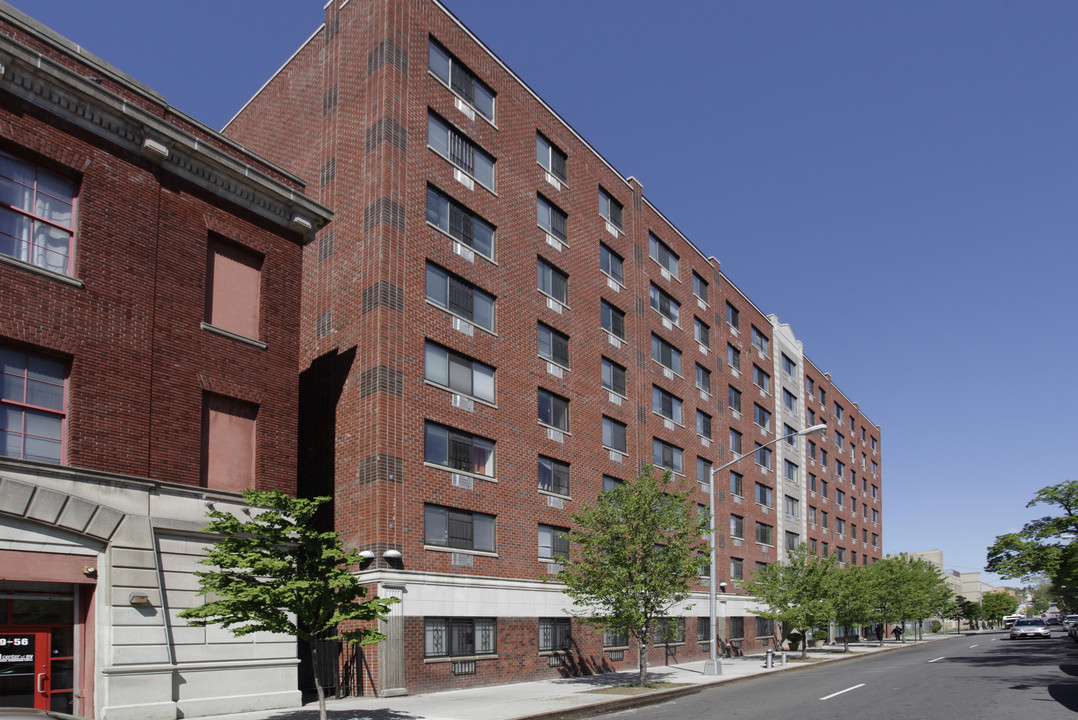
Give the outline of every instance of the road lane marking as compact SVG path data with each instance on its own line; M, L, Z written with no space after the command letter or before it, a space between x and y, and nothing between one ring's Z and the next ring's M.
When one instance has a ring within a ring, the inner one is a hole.
M939 661L945 659L945 656L941 656L932 660L928 661L930 663L934 663Z
M971 649L977 647L978 645L979 644L976 644L969 646Z
M865 683L862 683L837 692L836 692L824 697L820 698L821 701L828 700L837 696L851 691L865 686Z

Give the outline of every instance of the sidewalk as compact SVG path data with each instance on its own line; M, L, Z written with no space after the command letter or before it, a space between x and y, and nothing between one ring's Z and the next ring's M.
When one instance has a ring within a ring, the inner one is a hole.
M698 692L705 687L765 674L815 666L821 662L841 661L958 636L938 634L925 636L919 643L909 638L904 644L886 639L882 647L875 642L850 643L850 653L844 653L842 644L809 649L809 662L800 661L800 651L787 652L787 665L782 668L780 653L774 655L775 668L764 669L765 656L761 654L722 660L722 676L703 676L704 661L648 668L651 682L671 684L653 690L628 695L629 689L615 690L620 686L636 682L636 670L583 677L555 679L389 698L361 697L326 700L329 720L543 720L568 719L660 702L682 695ZM211 716L202 720L318 720L317 702L312 702L300 708Z

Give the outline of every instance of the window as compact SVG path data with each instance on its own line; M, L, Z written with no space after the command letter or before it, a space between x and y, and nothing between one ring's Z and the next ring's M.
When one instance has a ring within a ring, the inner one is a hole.
M846 529L846 521L842 518L836 516L835 529L837 534L841 535L845 535Z
M752 343L759 351L765 355L769 355L769 338L766 336L753 325L751 328L751 339Z
M615 337L621 340L625 340L625 314L614 306L603 300L601 303L601 324L602 328Z
M817 540L810 538L809 543L810 549L813 554L816 554L818 549L817 544Z
M743 484L743 477L741 474L734 471L730 471L730 490L731 494L740 497L744 497Z
M568 276L542 259L537 259L537 277L538 289L545 294L555 299L563 305L568 305L568 293L569 289Z
M424 543L430 546L487 552L495 552L495 516L450 508L436 505L426 504L424 508Z
M657 438L653 438L653 464L659 467L669 469L676 473L683 474L682 451L681 449Z
M624 284L623 258L604 244L600 244L600 265L601 271L621 284Z
M755 500L757 503L766 507L773 507L773 489L759 482L755 483Z
M793 517L799 517L799 499L785 494L784 499L784 510L787 515Z
M569 400L554 394L544 389L538 388L538 419L540 423L556 428L564 432L569 432Z
M710 625L710 617L697 617L697 636L698 642L710 642L711 638Z
M840 450L844 449L845 438L842 434L836 431L835 434L835 444Z
M601 369L602 387L621 396L626 396L626 369L620 365L604 357L601 359Z
M786 531L785 534L785 549L789 551L796 550L800 544L800 538L797 533Z
M811 426L816 424L816 418L815 411L810 408L806 408L807 422L808 425Z
M760 522L756 522L756 533L755 538L757 543L765 545L773 545L773 526Z
M693 273L693 293L706 304L709 300L709 283L694 271Z
M661 365L671 370L675 373L681 375L681 352L669 343L656 335L652 333L652 359Z
M429 56L428 67L431 73L437 77L457 95L487 120L494 121L494 92L485 85L465 66L432 39L429 43Z
M835 465L835 473L838 477L838 482L844 479L845 470L845 466L843 462L839 460L836 460Z
M788 390L784 388L783 391L783 404L786 409L790 411L796 411L797 401L797 397Z
M730 578L734 580L740 580L744 579L743 570L743 559L739 558L731 557L730 562ZM739 637L734 631L734 620L739 620L742 618L731 618L731 637Z
M774 636L774 629L773 620L769 618L757 617L755 618L756 630L756 637L758 638Z
M822 387L818 389L818 400L821 405L825 405L826 401L826 392Z
M559 239L563 243L567 243L567 216L565 212L541 196L538 196L536 201L537 223L545 232Z
M603 648L619 648L628 646L628 636L625 630L604 628L603 637Z
M861 426L860 431L860 437L863 445L866 441L867 434L865 428Z
M538 618L538 648L540 652L550 652L570 649L572 644L571 637L571 618Z
M428 263L426 274L426 296L429 301L474 324L493 332L495 317L495 298L468 282L438 267Z
M6 457L60 464L64 462L67 412L67 364L59 360L0 347L0 454Z
M205 487L232 492L240 492L245 489L254 487L256 460L256 429L258 406L248 402L215 394L205 393L203 399L203 434L205 445L202 461L202 482Z
M828 462L827 451L821 448L820 453L820 462L822 467L826 469L827 463Z
M841 506L845 506L845 492L841 490L836 489L834 498L836 503Z
M606 447L625 454L627 453L626 435L626 425L608 417L604 416L602 430L602 444Z
M609 194L601 188L599 190L599 212L600 216L620 230L623 226L622 219L623 206Z
M552 143L539 132L536 137L536 160L545 170L563 183L567 182L567 154Z
M758 404L754 404L754 423L765 430L770 431L772 414Z
M872 512L872 522L874 523L878 523L879 519L879 512L877 509L873 509Z
M874 500L879 498L878 497L878 488L876 485L872 485L871 488L871 495Z
M478 655L487 655L496 653L496 620L492 618L424 618L424 645L425 657L470 657Z
M877 461L873 460L874 461L870 461L871 469L871 471L874 476L878 475L878 465Z
M796 371L796 363L784 353L781 356L781 367L784 374L788 377L793 377Z
M710 440L712 437L712 417L698 409L696 414L697 420L697 434Z
M679 424L682 424L682 401L675 396L657 386L653 386L653 412Z
M656 285L653 282L650 287L650 303L652 308L658 311L661 315L674 324L679 324L680 304Z
M711 479L711 475L712 463L701 457L697 457L697 479L699 483L706 485L710 483Z
M232 243L210 238L207 244L207 301L205 320L209 325L251 339L259 339L260 295L262 256Z
M797 430L791 426L784 423L783 430L783 438L788 445L795 446L797 445Z
M844 408L836 402L834 404L834 414L837 419L841 421L844 415Z
M494 476L494 441L427 421L425 425L425 462L451 469L490 477Z
M828 497L828 482L821 479L820 484L820 496L825 499Z
M569 554L569 545L568 528L539 524L538 529L538 555L539 559L560 560L567 559Z
M538 356L566 368L569 368L569 336L562 333L540 322L537 327L537 334Z
M835 552L836 557L839 563L843 563L846 559L845 555L846 551L845 548L840 547L836 547Z
M46 170L0 151L0 254L16 259L34 266L65 275L72 275L75 191L74 183Z
M728 351L727 364L735 371L740 372L741 366L741 361L740 363L741 356L740 351L732 345L728 345Z
M700 364L696 364L696 387L703 392L710 394L711 392L711 373Z
M731 452L740 455L743 451L743 434L733 428L729 428L729 444Z
M432 113L428 117L428 146L437 153L485 187L493 191L495 159L476 145L464 134Z
M741 616L729 618L730 630L730 637L733 639L744 639L744 622L745 618Z
M828 513L825 511L821 511L820 516L820 524L823 529L828 529L829 527Z
M734 412L739 413L742 411L742 395L741 391L732 386L728 386L728 405Z
M878 547L879 543L879 538L878 534L873 533L872 536L872 543L871 543L873 547Z
M817 456L817 446L815 442L810 440L808 443L808 454L811 459L815 460Z
M799 469L796 464L789 460L784 460L784 475L785 479L795 484L797 483L799 478L798 473Z
M694 318L694 337L698 343L706 348L710 348L710 327L698 318Z
M855 430L856 419L852 414L849 418L849 427L851 435L851 438L853 438L853 434Z
M733 305L728 302L726 305L726 321L733 329L739 329L739 312Z
M624 481L605 475L603 477L603 491L607 492L611 491L620 486L624 485Z
M488 259L494 259L494 250L495 228L459 203L432 187L428 185L426 212L427 222L443 231L456 240Z
M827 557L829 553L829 543L823 541L822 546L822 556Z
M570 492L570 464L544 456L538 456L538 489L556 494L568 496Z
M877 449L877 440L875 437L871 437L870 440L871 449L875 452Z
M679 273L679 257L664 243L653 234L649 234L649 256L673 276L677 277Z
M730 536L736 538L744 538L744 519L741 515L731 514L730 517Z
M766 393L770 393L770 386L771 378L769 374L756 365L753 365L753 382L762 390Z
M810 473L808 477L809 477L809 488L811 492L816 492L817 488L817 479L815 474Z
M427 340L425 347L425 378L429 381L458 393L479 399L493 404L495 400L494 368L438 345Z
M814 380L810 377L806 376L805 380L806 386L806 391L811 397L815 392L815 384Z
M653 639L655 643L662 644L685 643L685 621L684 617L667 617L665 618L657 618L654 622Z
M808 522L814 526L817 522L817 508L813 506L809 506L808 513Z
M765 468L770 469L772 468L772 463L773 453L771 448L762 446L760 443L756 443L755 458L757 464Z

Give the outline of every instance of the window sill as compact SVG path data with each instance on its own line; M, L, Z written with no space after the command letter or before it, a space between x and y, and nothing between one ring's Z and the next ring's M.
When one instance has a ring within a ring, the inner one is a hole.
M499 337L495 331L479 325L472 320L456 313L444 306L432 301L428 298L425 299L426 304L439 310L470 325L474 328L489 334L495 337Z
M540 354L536 356L544 362L549 363L561 369L566 372L571 372L571 368L554 359L543 356Z
M489 262L493 265L497 266L498 262L492 257L487 256L461 240L454 237L436 225L428 221L427 220L427 225L435 231L444 236L455 243L459 243L473 252L475 256L479 257Z
M464 176L470 179L474 185L480 187L489 192L496 197L498 196L497 192L491 187L486 186L485 184L465 169L460 167L447 157L430 145L426 145L430 151L447 162L454 170L458 171Z
M537 421L537 423L540 427L558 432L568 437L572 437L572 433L565 429L559 428L555 426L549 425L541 421Z
M497 558L501 556L496 552L482 551L463 548L454 548L424 544L423 549L428 551L448 553L458 553L476 556Z
M265 350L268 347L266 343L223 329L205 322L203 322L199 325L202 329L215 334Z
M424 379L424 384L434 388L467 398L477 403L490 407L494 409L498 409L498 405L489 401L484 400L475 396L464 393L458 391L435 382L428 379Z
M616 453L623 456L623 457L628 458L629 456L626 450L619 449L604 445L601 445L603 449Z
M552 491L544 489L540 487L538 490L539 494L542 495L558 498L568 501L572 500L571 496L566 494L562 494Z
M550 656L567 655L572 652L569 650L539 650L538 653L539 656Z
M499 654L487 654L485 655L460 656L424 658L423 662L427 664L474 661L491 660L499 659Z
M450 92L454 98L459 98L465 104L472 109L476 116L483 119L495 129L499 129L497 125L493 119L487 117L475 108L474 104L468 101L456 92L451 86L447 84L428 68L428 75L436 81L440 85Z
M553 301L559 305L565 311L571 311L571 307L565 302L547 293L542 290L537 288L539 294L548 299Z
M423 466L455 474L463 475L488 482L498 483L497 477L492 476L488 476L477 473L459 469L424 461Z
M79 279L37 266L7 255L0 254L0 262L40 275L46 278L72 286L80 289L84 287L84 283Z

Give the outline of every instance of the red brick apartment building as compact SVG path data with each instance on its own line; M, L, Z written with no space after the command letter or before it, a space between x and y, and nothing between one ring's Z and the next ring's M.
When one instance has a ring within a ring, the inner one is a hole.
M304 179L311 194L335 212L334 221L305 251L301 334L300 483L311 491L334 493L336 528L369 558L361 572L380 594L402 598L383 628L390 638L364 658L379 693L390 694L491 684L634 666L635 652L623 638L593 632L571 620L567 599L551 581L571 513L594 500L606 484L634 477L643 463L653 462L699 483L698 503L707 503L706 473L735 454L825 420L828 435L765 447L720 479L721 579L726 584L717 632L751 650L775 643L774 630L739 586L760 564L782 560L786 548L804 541L859 565L881 557L880 430L808 360L790 328L762 312L646 199L637 180L623 177L443 6L433 0L353 0L326 5L326 21L222 131ZM706 655L705 582L691 607L672 613L673 641L654 649L653 663Z
M305 182L170 107L164 98L17 11L0 2L0 637L6 641L0 652L0 703L66 711L99 718L146 720L298 704L296 647L291 638L268 635L237 639L217 628L187 628L175 613L198 602L193 571L202 552L207 505L244 510L236 491L245 487L296 489L300 295L303 247L331 213L303 194Z

